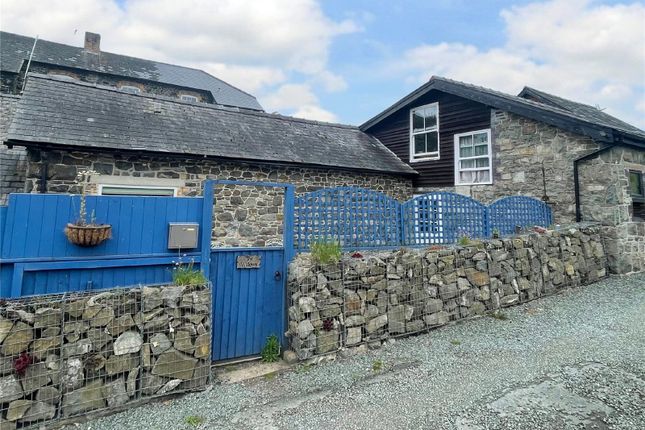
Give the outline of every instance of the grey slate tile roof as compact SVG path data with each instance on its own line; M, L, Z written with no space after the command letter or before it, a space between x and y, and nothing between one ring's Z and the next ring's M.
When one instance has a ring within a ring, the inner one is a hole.
M257 110L263 110L255 97L201 70L106 52L95 54L87 52L82 48L39 39L35 49L32 61L139 79L150 80L173 85L209 91L217 104ZM22 63L27 61L35 38L0 31L0 70L16 73L20 70Z
M37 144L44 143L101 149L113 151L132 150L262 161L405 174L416 174L414 170L400 160L378 140L353 126L325 123L248 110L185 102L168 98L127 94L111 88L35 74L30 74L25 90L20 100L8 133L8 140Z
M500 109L517 113L521 115L561 127L568 126L571 131L596 138L604 138L610 134L613 129L625 134L632 138L637 140L639 146L645 145L645 132L608 115L584 115L580 110L570 111L565 108L532 100L483 87L441 77L433 76L428 82L415 90L360 126L361 130L367 131L375 125L400 109L410 104L423 95L433 90L441 91L468 99ZM607 117L611 118L615 121L608 121Z
M579 117L584 118L591 122L595 122L610 127L627 132L644 134L644 132L638 128L606 113L595 107L585 104L566 99L526 86L518 95L518 97L526 98L529 97L537 99L538 102L556 107L570 112Z

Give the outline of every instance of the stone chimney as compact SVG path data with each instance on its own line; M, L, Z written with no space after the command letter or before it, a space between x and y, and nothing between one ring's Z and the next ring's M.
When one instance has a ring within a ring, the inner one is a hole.
M99 54L100 52L100 38L101 38L100 34L89 32L85 32L85 36L84 49L90 53Z

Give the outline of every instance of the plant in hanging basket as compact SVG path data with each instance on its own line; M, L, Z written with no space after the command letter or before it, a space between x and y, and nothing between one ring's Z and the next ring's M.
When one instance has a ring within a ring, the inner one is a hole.
M111 233L112 227L108 224L98 224L96 221L94 211L92 211L91 217L89 222L87 222L86 195L86 187L91 176L98 173L91 170L85 170L78 173L75 182L80 185L82 189L80 199L79 217L77 221L73 223L68 223L64 231L69 241L77 246L90 247L98 245L106 240L111 238Z

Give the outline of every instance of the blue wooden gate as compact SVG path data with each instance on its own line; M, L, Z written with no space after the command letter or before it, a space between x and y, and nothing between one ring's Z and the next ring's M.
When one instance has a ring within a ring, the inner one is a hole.
M286 285L287 265L293 254L293 212L294 190L293 185L272 183L233 181L209 181L205 187L205 202L212 201L215 185L234 185L284 188L284 225L282 246L266 247L212 248L210 252L210 264L207 272L212 284L213 298L213 326L212 361L221 361L238 359L259 355L268 337L275 334L282 344L285 344L284 334L286 325Z

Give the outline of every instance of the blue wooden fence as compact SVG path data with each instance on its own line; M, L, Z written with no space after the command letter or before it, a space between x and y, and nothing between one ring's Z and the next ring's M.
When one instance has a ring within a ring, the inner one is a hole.
M32 294L43 294L146 283L166 282L172 277L169 267L180 255L167 249L168 222L202 222L203 198L96 196L87 196L87 212L95 215L97 222L111 224L113 228L113 238L94 248L82 248L69 243L64 233L66 223L76 221L81 198L77 195L51 194L10 194L8 207L0 208L0 297L14 297ZM193 259L199 264L202 255L199 247L188 251L183 261Z
M418 196L404 203L400 203L384 194L356 187L340 187L320 190L300 196L295 200L294 231L294 243L297 251L307 251L315 240L337 240L344 249L361 249L455 243L460 237L479 238L489 238L495 230L503 235L514 233L517 227L538 225L546 227L552 223L551 209L542 201L527 196L513 196L500 199L488 206L469 197L449 192L435 192Z
M329 238L337 240L345 247L360 247L367 243L373 247L381 247L394 246L400 244L400 204L396 200L376 191L355 187L339 187L318 190L295 198L294 214L295 244L296 249L308 249L313 241Z

